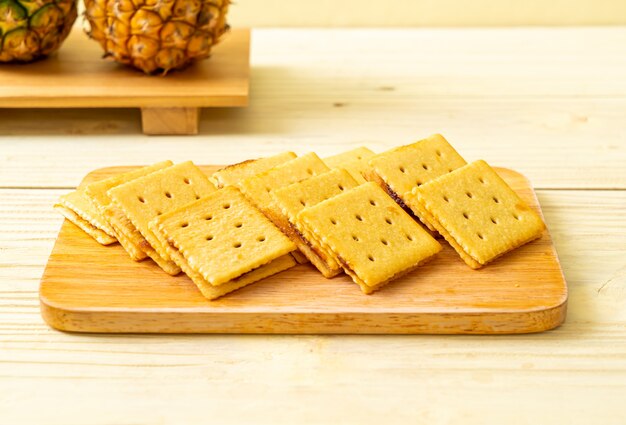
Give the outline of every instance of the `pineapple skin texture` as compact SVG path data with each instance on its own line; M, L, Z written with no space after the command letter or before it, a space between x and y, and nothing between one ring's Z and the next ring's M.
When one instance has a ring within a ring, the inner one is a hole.
M77 16L77 9L76 0L0 0L0 62L30 62L53 53L59 48L68 35Z
M164 75L171 70L181 69L193 62L208 58L212 47L228 29L226 21L230 0L85 0L85 16L90 26L86 33L101 45L105 52L105 57L111 57L117 62L132 66L149 74L160 73Z

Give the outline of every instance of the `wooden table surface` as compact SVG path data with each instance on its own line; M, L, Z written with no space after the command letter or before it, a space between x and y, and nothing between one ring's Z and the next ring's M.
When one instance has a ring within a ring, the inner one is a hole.
M0 252L0 424L73 424L320 423L526 423L617 424L626 423L626 104L626 27L550 29L331 30L257 30L253 32L251 101L249 108L204 110L198 137L150 137L141 135L138 110L2 110L0 116ZM570 287L569 311L566 323L552 332L513 336L225 336L69 335L49 329L40 319L37 293L39 280L62 220L51 208L57 196L74 187L89 170L105 166L191 159L199 163L226 163L289 149L327 155L364 144L378 151L435 133L442 132L468 160L480 159L525 173L535 186Z

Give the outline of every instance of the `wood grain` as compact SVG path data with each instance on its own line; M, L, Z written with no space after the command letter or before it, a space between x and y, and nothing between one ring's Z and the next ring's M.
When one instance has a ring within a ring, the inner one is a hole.
M144 134L151 135L194 135L198 133L199 108L154 108L141 108L142 122L142 129Z
M198 137L142 139L139 111L113 109L3 110L0 119L4 142L0 151L0 187L73 187L92 169L129 163L150 163L165 158L182 161L191 157L199 163L231 163L284 150L314 151L327 156L364 144L379 152L441 131L468 160L484 159L493 164L503 164L526 175L538 189L565 188L626 189L626 133L621 129L626 110L626 68L626 28L610 28L425 29L379 30L267 29L255 30L251 58L251 104L245 108L211 108L202 114Z
M103 59L100 46L80 31L73 31L59 52L48 59L25 65L3 65L0 69L0 108L63 108L126 107L230 107L247 105L249 84L249 30L238 29L225 36L223 42L217 45L210 60L199 62L180 72L173 72L166 77L148 76L136 70Z
M557 327L566 318L567 288L549 233L477 272L468 268L448 245L434 260L371 296L364 296L347 276L326 280L311 265L301 265L213 302L207 301L186 276L170 277L150 262L136 263L128 260L121 246L102 247L69 222L64 222L42 279L40 291L42 315L51 326L63 330L85 332L239 333L445 333L487 334L536 332ZM522 175L507 169L498 169L499 173L534 209L539 207L530 184ZM86 177L85 183L128 170L123 168L108 168L95 171ZM204 167L208 174L218 167Z

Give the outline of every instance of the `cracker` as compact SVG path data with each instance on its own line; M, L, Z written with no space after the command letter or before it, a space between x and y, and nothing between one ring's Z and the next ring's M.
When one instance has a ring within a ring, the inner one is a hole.
M266 171L276 166L289 161L297 157L296 153L290 152L284 152L277 155L256 159L244 161L236 164L230 165L215 172L209 179L219 188L229 185L235 185L245 179Z
M432 257L441 249L440 244L383 191L377 184L369 182L359 186L311 207L303 209L298 215L298 219L310 232L314 233L319 241L336 255L345 271L361 288L364 293L369 294L394 279L412 270Z
M413 189L407 196L408 205L428 214L427 218L453 247L471 268L479 268L500 256L528 242L540 237L545 229L545 225L539 215L527 205L485 161L479 160Z
M330 170L319 157L314 153L308 153L271 169L265 172L249 178L243 181L238 185L241 190L260 210L266 214L280 214L280 212L273 204L273 200L270 194L271 191L297 182L328 171Z
M360 147L355 149L338 154L324 159L325 164L332 169L339 168L344 168L349 172L358 183L364 183L366 180L363 174L369 171L368 159L375 155L375 153L366 147Z
M270 192L275 203L282 214L271 215L270 219L286 234L291 238L299 249L324 276L328 278L335 276L342 271L340 264L334 259L332 254L325 249L306 233L306 229L298 225L297 218L298 213L306 207L310 207L335 196L359 185L346 169L335 169L330 171Z
M86 186L84 190L86 196L92 204L97 210L99 214L112 228L115 236L123 247L134 261L140 261L146 258L147 254L140 249L137 245L133 244L129 238L123 234L119 234L120 230L119 220L112 222L107 211L112 199L107 194L108 190L125 183L144 176L156 171L173 165L172 161L164 161L152 165L139 168L125 173L121 173L105 179L97 181ZM113 217L114 220L118 217Z
M116 242L115 234L114 230L102 215L90 201L85 194L84 188L80 188L76 190L60 197L57 205L64 208L57 208L67 219L73 222L104 246ZM68 210L74 212L69 214Z
M86 220L81 217L74 211L60 204L57 204L53 207L62 214L68 220L73 223L99 243L103 245L108 245L116 242L116 238L111 236L102 230L94 226Z
M120 244L134 261L141 261L148 257L148 254L141 248L141 244L146 242L145 240L120 209L110 205L105 211L104 215L116 232L116 236Z
M466 161L459 155L443 136L437 134L412 144L403 146L376 155L369 160L370 169L366 176L368 180L376 182L403 208L407 208L404 195L412 189L462 166L466 165ZM417 213L413 211L416 215L430 230L434 230L433 226Z
M140 241L139 246L169 274L175 274L181 271L168 256L167 252L149 228L149 222L160 215L177 209L217 190L209 181L206 175L190 161L162 169L113 188L107 192L113 201L112 207L121 210L129 220L128 224L135 228L145 241ZM129 235L138 235L132 228L129 228Z
M156 218L150 223L150 227L161 242L171 252L171 256L197 285L209 299L222 294L220 288L225 284L228 292L266 276L268 272L278 270L271 263L279 259L280 270L296 263L283 257L291 258L288 254L296 249L295 245L282 233L235 188L230 185L189 205ZM270 264L267 270L261 271L263 266ZM215 286L217 294L208 290Z
M85 193L104 215L106 209L111 202L111 198L108 196L107 192L111 189L120 185L150 174L161 169L174 165L171 161L164 161L152 165L143 167L124 173L118 174L108 178L91 183L85 187Z

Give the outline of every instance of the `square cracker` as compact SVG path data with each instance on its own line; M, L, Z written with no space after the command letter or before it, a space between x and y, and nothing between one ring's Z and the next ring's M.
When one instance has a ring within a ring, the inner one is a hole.
M375 153L366 147L361 147L338 154L324 159L325 164L332 169L339 168L343 168L347 170L359 184L365 182L364 174L369 171L368 159L375 155Z
M70 221L75 224L101 244L108 245L116 242L115 231L102 215L86 196L84 188L80 188L76 190L60 197L58 202L54 207Z
M125 173L121 173L106 179L100 180L90 184L85 187L85 193L103 214L104 214L105 210L111 202L111 198L109 197L107 192L111 189L120 185L150 174L161 169L174 165L170 160L139 168Z
M279 214L280 212L274 205L270 192L273 190L289 185L330 170L318 156L314 153L308 153L271 169L265 172L249 178L243 181L238 185L241 191L265 214Z
M68 220L73 223L99 243L103 245L109 245L116 242L116 239L100 229L99 229L81 217L74 211L61 204L55 204L54 208L62 214Z
M326 278L334 277L342 271L340 264L334 259L332 254L313 239L303 226L299 226L297 220L298 213L306 207L312 206L340 194L344 191L352 189L358 185L357 181L344 169L338 168L327 172L273 191L271 193L276 205L282 213L276 216L272 214L270 218L281 230L291 238L300 250Z
M149 228L148 223L160 215L177 209L217 190L209 181L206 175L190 161L188 161L152 173L146 176L128 182L109 190L108 194L113 201L112 206L120 210L129 219L127 236L138 235L135 228L144 240L139 241L139 246L169 274L177 274L180 270L168 256L167 252Z
M284 152L277 155L267 157L244 161L240 163L230 165L215 172L209 179L219 188L229 185L235 185L239 182L245 179L266 171L276 166L298 157L294 152Z
M407 195L408 204L426 214L427 218L454 248L471 268L479 268L498 257L542 235L545 226L539 215L528 206L485 161L480 160L431 181L415 189Z
M217 287L231 283L247 274L288 254L296 249L295 245L241 194L239 190L231 186L227 186L189 205L156 218L150 223L150 227L162 244L175 253L172 257L180 263L181 268L189 270L189 277L202 289L206 284Z
M139 246L134 244L130 238L124 234L125 229L120 222L125 220L117 214L113 213L113 217L107 213L111 200L107 192L111 189L122 184L147 175L153 172L173 165L172 161L164 161L148 166L142 167L132 171L115 175L109 178L97 181L86 186L85 189L85 194L97 210L102 218L109 223L113 230L116 237L122 246L134 261L140 261L146 258L147 254L141 250Z
M319 241L333 251L345 270L361 288L364 293L369 294L394 279L412 270L432 257L441 249L440 244L383 191L377 184L371 182L359 186L309 208L302 209L297 218L310 232L314 233Z
M459 155L443 136L437 134L412 144L403 146L379 154L369 159L370 169L367 174L366 178L377 183L397 202L405 209L404 195L415 187L465 165L466 161ZM431 230L435 229L420 216L416 214Z

